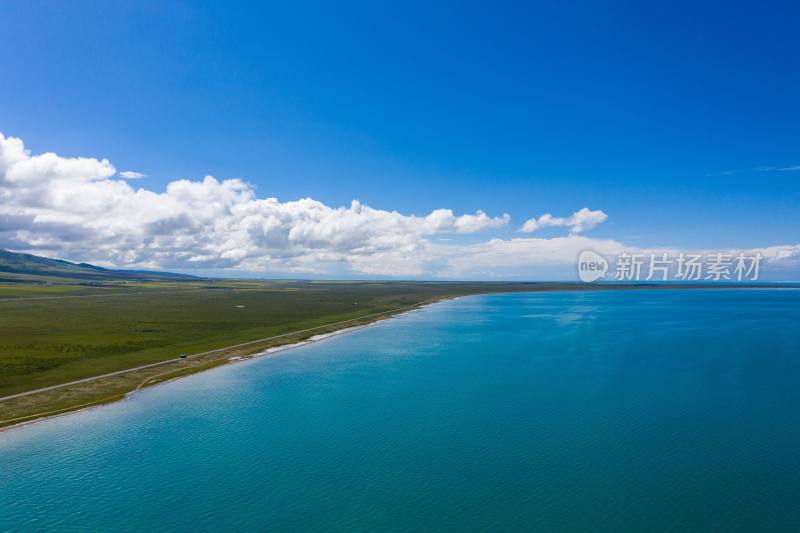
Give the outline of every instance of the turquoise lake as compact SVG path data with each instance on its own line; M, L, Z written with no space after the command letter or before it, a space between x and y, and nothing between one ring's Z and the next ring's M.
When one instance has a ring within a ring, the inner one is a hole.
M119 403L0 433L0 531L308 531L321 530L762 531L800 531L800 290L643 290L486 295L444 302L347 334L271 356L231 365L149 389Z

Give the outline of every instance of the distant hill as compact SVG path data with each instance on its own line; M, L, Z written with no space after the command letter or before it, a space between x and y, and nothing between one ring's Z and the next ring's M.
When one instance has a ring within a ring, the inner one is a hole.
M28 276L67 278L79 280L94 281L128 280L143 281L151 280L156 281L170 280L174 281L193 280L200 279L194 276L182 274L141 270L118 270L108 269L85 263L78 264L62 260L54 259L28 254L12 252L0 249L0 279L4 273Z

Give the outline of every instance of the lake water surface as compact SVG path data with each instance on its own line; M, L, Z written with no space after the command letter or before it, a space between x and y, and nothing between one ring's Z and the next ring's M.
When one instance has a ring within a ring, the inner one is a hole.
M347 334L271 357L231 365L147 390L121 403L0 433L0 531L49 529L78 531L433 530L483 530L538 529L545 531L799 530L800 520L800 290L659 290L487 295L444 302Z

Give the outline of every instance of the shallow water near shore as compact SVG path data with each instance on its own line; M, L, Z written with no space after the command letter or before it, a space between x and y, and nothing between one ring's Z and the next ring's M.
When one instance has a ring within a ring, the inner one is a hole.
M496 530L519 529L607 531L714 530L791 530L800 527L800 312L800 290L644 290L484 295L443 302L353 332L263 358L238 363L145 390L122 402L0 433L0 530L155 530Z

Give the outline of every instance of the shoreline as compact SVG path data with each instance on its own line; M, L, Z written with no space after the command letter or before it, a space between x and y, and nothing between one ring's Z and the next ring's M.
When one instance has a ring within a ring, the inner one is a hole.
M463 295L449 297L445 297L431 301L426 301L403 308L394 313L390 311L376 315L386 314L364 324L343 327L329 332L318 334L302 340L270 347L256 353L244 356L233 356L226 359L221 359L219 363L209 368L198 367L196 371L186 373L161 381L150 382L157 379L159 375L148 378L137 387L121 395L117 395L82 406L64 408L64 412L43 413L30 415L31 419L22 421L18 423L0 427L0 434L14 430L18 430L31 425L49 421L66 416L90 411L127 400L143 390L169 383L217 368L235 364L268 358L284 352L310 345L342 335L354 332L375 325L380 322L411 313L437 303L463 298ZM369 314L367 317L354 318L344 322L351 322L370 318ZM322 329L331 325L324 325L312 329ZM300 332L285 334L289 336ZM101 376L88 379L100 379ZM173 370L164 374L177 372ZM225 350L233 347L218 349Z
M504 291L441 296L392 310L367 315L288 333L199 353L188 356L188 360L194 360L207 355L222 352L224 356L193 367L172 369L160 374L149 376L131 388L110 396L85 403L8 419L0 423L19 421L0 427L0 433L63 416L90 410L125 400L143 389L170 382L218 367L265 357L361 329L379 322L421 309L434 304L466 297L490 294L516 294L516 291ZM668 290L673 289L684 290L711 289L715 290L772 289L800 288L784 286L771 287L690 285L686 286L623 286L586 284L582 290ZM29 396L71 386L135 372L140 370L182 361L185 359L170 359L142 366L31 391L3 399L10 399L16 396ZM225 356L223 352L285 337L289 342L268 347L250 354ZM341 327L292 342L291 337L337 325ZM522 293L555 292L574 292L576 287L551 290L518 291ZM161 380L157 378L171 374L179 374L170 378ZM364 320L368 322L352 326L346 324Z

